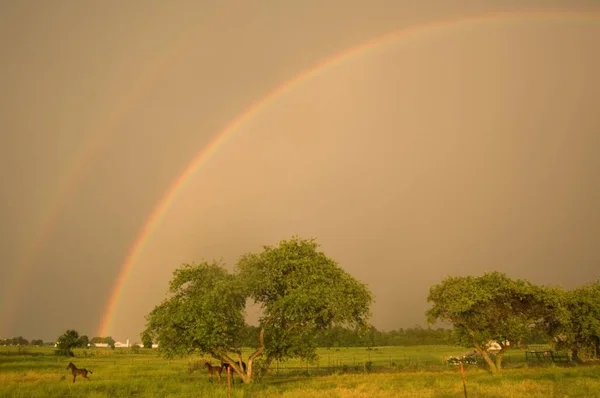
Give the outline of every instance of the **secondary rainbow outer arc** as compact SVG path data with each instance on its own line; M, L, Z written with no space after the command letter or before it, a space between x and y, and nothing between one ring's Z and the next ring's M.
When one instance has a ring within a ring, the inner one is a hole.
M344 61L391 42L408 37L417 33L431 30L442 29L465 24L473 24L504 20L559 19L573 19L595 21L600 20L600 12L534 11L526 12L497 12L474 16L441 20L410 26L364 42L336 54L301 72L278 86L233 119L221 132L217 133L210 143L197 154L183 171L168 188L151 213L134 242L120 269L117 280L109 298L99 329L99 336L106 336L110 329L114 311L120 298L122 288L133 266L139 259L146 243L174 201L179 192L183 190L194 174L216 153L218 149L232 137L233 133L237 130L256 113L277 97L303 82Z
M83 177L89 165L109 142L107 138L113 135L105 133L113 129L129 110L133 108L150 90L168 68L170 64L176 63L193 37L191 33L192 29L187 29L175 41L176 45L147 64L148 66L137 73L137 77L112 108L103 122L94 128L95 132L84 144L83 148L67 170L71 170L60 185L54 198L50 200L41 222L33 234L30 244L26 246L16 267L16 271L5 295L6 299L0 303L0 314L2 314L2 322L8 325L13 318L16 308L15 304L30 272L37 255L44 244L49 233Z

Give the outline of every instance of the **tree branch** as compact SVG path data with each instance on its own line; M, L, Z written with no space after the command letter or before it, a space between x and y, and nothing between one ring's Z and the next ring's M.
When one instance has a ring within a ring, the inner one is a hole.
M263 355L265 349L264 338L264 333L265 331L264 326L262 326L259 335L259 345L257 349L254 353L250 355L249 360L249 362L254 360L256 358Z

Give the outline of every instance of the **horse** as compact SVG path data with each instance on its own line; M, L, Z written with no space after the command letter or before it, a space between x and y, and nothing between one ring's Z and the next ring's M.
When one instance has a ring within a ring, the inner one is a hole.
M89 379L87 375L88 373L92 374L93 372L84 368L79 369L71 362L70 362L66 369L66 371L70 369L73 376L73 383L75 383L76 378L79 374L85 378L89 381Z
M235 371L233 367L229 363L223 362L222 361L221 365L224 371L227 371L228 368L231 368L231 373L232 377L231 379L233 384L234 380L233 375ZM242 361L241 364L244 374L245 373L247 368L246 363ZM238 360L237 364L240 365L240 363Z
M221 374L223 369L222 366L213 366L207 362L204 365L207 369L212 381L214 375L216 374L218 379L219 385L221 382Z

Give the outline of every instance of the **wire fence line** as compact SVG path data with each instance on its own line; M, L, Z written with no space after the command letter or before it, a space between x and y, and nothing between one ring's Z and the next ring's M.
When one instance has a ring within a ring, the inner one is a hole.
M439 357L433 358L429 356L424 357L411 355L373 355L367 353L363 354L347 354L321 355L317 360L311 361L301 360L275 361L271 364L270 371L336 369L349 369L362 366L362 370L376 369L396 369L409 367L449 365L444 359ZM116 356L82 356L72 357L41 355L37 356L30 356L12 357L10 362L15 363L21 362L26 363L37 362L41 364L66 364L70 361L84 362L93 364L126 366L131 365L152 365L156 364L181 367L186 366L191 367L191 364L195 363L202 367L204 362L215 363L215 359L210 357L196 357L167 359L157 356L145 356L141 357L120 355ZM526 362L525 353L506 353L503 359L503 363L520 362Z

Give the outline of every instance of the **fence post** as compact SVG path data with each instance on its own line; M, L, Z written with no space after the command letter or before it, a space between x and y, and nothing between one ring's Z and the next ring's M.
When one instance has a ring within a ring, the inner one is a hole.
M467 398L467 392L466 381L463 364L461 360L460 365L460 367L462 379L464 395L465 398Z
M231 368L229 365L227 368L227 397L230 398L231 396L231 378L232 380L231 372Z

